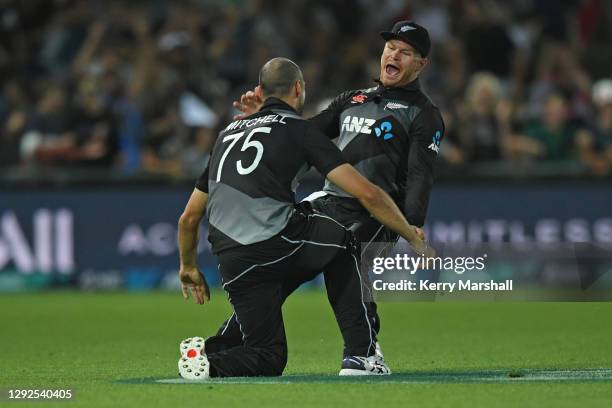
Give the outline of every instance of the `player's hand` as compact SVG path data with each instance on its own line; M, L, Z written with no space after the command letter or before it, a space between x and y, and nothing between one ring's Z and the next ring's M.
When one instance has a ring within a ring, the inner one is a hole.
M189 293L191 292L196 304L203 304L210 300L210 291L207 283L202 274L197 267L189 268L182 267L179 271L179 276L181 288L184 299L189 299Z
M425 235L423 229L414 226L414 236L412 240L408 241L409 244L415 253L419 255L422 255L427 258L432 258L436 256L435 249L428 245L425 239Z
M240 101L234 101L233 104L234 108L239 109L242 113L234 116L233 119L236 120L242 119L246 117L259 111L264 101L258 96L258 86L253 90L245 93L240 96Z

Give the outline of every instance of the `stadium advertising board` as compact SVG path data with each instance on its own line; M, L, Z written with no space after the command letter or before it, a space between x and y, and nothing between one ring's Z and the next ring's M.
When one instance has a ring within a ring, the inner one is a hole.
M53 190L0 192L0 290L15 291L67 286L90 290L177 288L176 274L178 255L176 243L177 221L189 191L180 189L141 188L135 191L115 190ZM605 185L554 185L495 186L488 185L472 186L440 185L434 188L425 232L437 249L448 252L460 245L485 246L508 244L507 248L565 248L569 245L588 246L602 252L612 248L612 217L608 205L612 200L612 191ZM219 283L216 260L210 253L206 225L202 226L198 250L203 269L210 282ZM397 247L398 252L406 248L400 243ZM115 211L120 205L123 211Z

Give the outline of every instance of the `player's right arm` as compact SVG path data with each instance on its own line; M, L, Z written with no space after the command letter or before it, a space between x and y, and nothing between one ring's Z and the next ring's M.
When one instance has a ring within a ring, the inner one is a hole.
M190 290L192 292L194 299L197 304L202 304L211 299L208 285L204 277L197 266L197 250L199 226L205 214L208 200L207 184L208 174L208 167L201 177L192 193L184 210L179 219L178 226L178 242L180 265L179 276L183 298L188 299Z
M348 164L343 164L330 171L326 176L329 180L357 199L370 213L379 222L399 234L408 242L415 252L429 256L434 256L433 250L425 242L419 233L418 229L407 221L393 200L384 190L372 183L364 177L352 166Z

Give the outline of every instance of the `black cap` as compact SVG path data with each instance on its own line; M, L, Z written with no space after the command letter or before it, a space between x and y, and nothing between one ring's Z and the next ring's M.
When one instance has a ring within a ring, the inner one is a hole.
M420 53L422 57L427 57L431 45L429 35L427 29L420 25L411 21L400 21L395 23L391 31L382 31L380 34L385 41L396 39L403 41L411 45Z

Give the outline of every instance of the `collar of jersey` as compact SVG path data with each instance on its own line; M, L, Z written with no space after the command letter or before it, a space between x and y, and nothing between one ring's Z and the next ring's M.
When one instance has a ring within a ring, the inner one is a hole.
M265 100L264 104L260 108L259 112L275 109L287 110L296 113L295 109L280 99L275 97L270 97Z
M378 83L377 91L396 92L412 92L420 90L420 84L418 76L411 82L403 86L395 87L387 87L383 86L379 79L374 80Z

